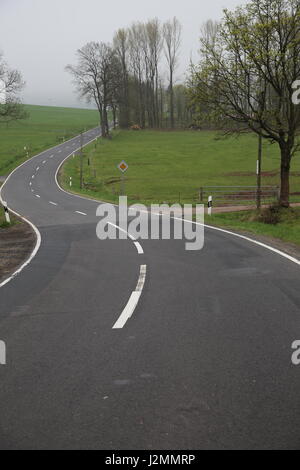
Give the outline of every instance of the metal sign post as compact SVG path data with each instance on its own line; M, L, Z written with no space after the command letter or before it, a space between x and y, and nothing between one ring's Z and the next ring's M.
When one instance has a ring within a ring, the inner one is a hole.
M125 196L125 174L129 167L125 161L122 161L118 166L118 168L121 172L122 173L121 180L121 196Z

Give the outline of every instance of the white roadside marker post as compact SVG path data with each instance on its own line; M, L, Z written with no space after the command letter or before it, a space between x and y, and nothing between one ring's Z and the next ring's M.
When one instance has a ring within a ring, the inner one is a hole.
M5 214L6 221L9 225L11 223L10 216L7 205L7 203L3 201L3 205Z
M72 187L72 177L70 177L70 187Z
M211 216L212 214L213 201L213 197L211 196L209 196L208 201L208 215Z

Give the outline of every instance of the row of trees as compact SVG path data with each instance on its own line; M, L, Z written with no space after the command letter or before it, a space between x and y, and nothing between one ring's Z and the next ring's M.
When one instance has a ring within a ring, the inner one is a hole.
M152 128L167 127L173 127L188 120L189 116L186 99L185 86L174 86L176 69L178 62L182 28L178 20L174 18L162 25L157 18L144 23L139 22L126 29L120 29L115 33L112 44L94 42L90 42L77 51L78 61L76 66L68 65L67 69L72 75L80 96L96 103L99 112L103 136L109 136L108 111L112 111L115 122L118 117L120 127L126 128L134 123L143 128L147 126ZM165 60L167 86L165 82L165 76L161 74L161 70L163 55Z
M162 25L157 18L144 23L134 23L130 28L117 30L113 38L112 44L91 42L78 50L78 63L74 66L70 65L66 68L72 75L81 96L94 103L98 107L103 137L109 136L109 115L113 115L114 122L119 121L120 126L126 128L133 124L155 128L194 124L221 128L227 133L241 134L250 131L258 134L261 150L261 140L266 139L279 146L281 154L281 205L288 207L290 190L289 178L292 158L300 149L299 139L300 129L300 105L295 102L295 89L300 83L300 0L249 0L247 4L232 11L225 10L222 22L208 21L201 30L201 61L196 65L192 65L187 85L175 85L174 77L178 63L181 38L181 25L175 17ZM24 84L19 71L10 70L0 54L0 123L25 117L25 113L17 98L17 94Z
M192 67L189 83L189 91L191 104L198 115L199 122L209 122L214 126L223 128L228 133L254 132L262 139L266 139L279 146L281 154L281 189L280 204L288 208L290 191L289 179L292 158L300 148L298 136L300 132L300 106L295 105L293 98L297 81L300 77L300 7L299 0L251 0L245 7L241 7L232 12L225 10L223 21L219 24L209 21L202 30L201 43L201 60L199 64Z

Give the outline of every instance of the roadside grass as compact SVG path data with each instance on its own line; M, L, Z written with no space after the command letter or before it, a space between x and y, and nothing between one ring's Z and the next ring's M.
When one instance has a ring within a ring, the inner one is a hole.
M162 131L115 131L112 140L99 139L97 144L92 144L84 150L84 189L80 190L80 161L79 156L69 160L64 166L60 176L60 181L65 188L69 189L69 181L72 176L72 191L106 201L117 202L121 189L121 174L117 166L123 159L130 166L125 176L125 191L130 203L136 202L148 205L155 203L192 203L199 202L199 187L204 186L225 186L256 185L257 138L250 134L237 138L220 139L220 135L211 131L194 132L190 131L178 131L174 132ZM264 142L263 173L263 185L279 185L280 180L279 176L280 158L278 147ZM300 193L300 158L299 154L294 157L292 166L291 191Z
M85 129L96 127L98 124L98 113L94 110L41 106L25 105L26 109L29 113L30 117L25 120L4 125L0 124L0 176L4 176L8 174L17 166L27 159L27 149L30 157L48 148L56 145L76 135Z
M202 186L231 186L256 185L257 138L249 134L238 139L234 138L220 139L217 133L206 131L201 132L181 131L176 132L148 131L137 132L129 131L115 131L112 140L99 140L84 149L83 165L84 189L80 190L80 159L78 155L68 160L63 167L59 177L60 182L65 189L97 199L117 203L121 187L121 178L117 165L124 159L130 167L125 176L125 191L130 203L142 203L148 205L155 203L198 203L198 189ZM230 229L268 236L300 245L300 208L280 211L278 223L274 225L261 221L256 211L248 211L216 214L211 217L206 217L206 223ZM263 185L280 185L279 177L280 157L277 146L264 142ZM292 164L291 191L300 193L300 156L296 155ZM68 185L72 176L72 188Z
M205 220L206 225L212 225L229 229L249 232L258 235L267 236L295 244L300 245L300 208L292 208L290 209L280 209L278 215L278 223L276 224L265 223L259 220L264 219L264 212L267 213L268 209L259 213L256 211L248 211L215 214L210 217L206 215Z
M0 228L9 228L19 222L17 220L12 214L10 215L11 219L11 224L8 224L6 221L5 214L4 216L4 212L1 207L0 210Z

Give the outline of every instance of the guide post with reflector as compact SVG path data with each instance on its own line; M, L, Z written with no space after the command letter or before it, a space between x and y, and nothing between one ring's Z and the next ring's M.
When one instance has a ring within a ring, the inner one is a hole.
M11 223L10 216L7 205L7 203L3 201L3 205L5 216L6 221L9 225Z
M208 201L208 215L211 216L212 214L213 201L213 197L211 196L209 196Z

